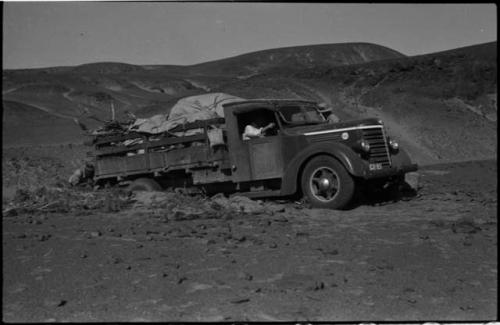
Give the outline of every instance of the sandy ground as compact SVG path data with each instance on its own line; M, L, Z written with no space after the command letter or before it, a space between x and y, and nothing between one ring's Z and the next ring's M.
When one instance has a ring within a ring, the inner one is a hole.
M227 214L222 218L198 217L188 221L166 218L167 211L139 201L132 207L112 213L82 211L74 213L21 213L3 218L3 322L77 321L332 321L497 320L497 161L473 162L422 167L420 171L420 191L416 197L395 202L361 203L349 211L309 209L293 202L262 202L272 212Z

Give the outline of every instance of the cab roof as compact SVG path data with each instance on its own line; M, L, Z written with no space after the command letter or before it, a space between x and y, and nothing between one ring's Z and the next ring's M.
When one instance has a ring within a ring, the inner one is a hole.
M223 104L223 107L230 107L236 110L236 111L240 111L240 106L244 111L251 109L255 107L254 104L256 105L260 104L277 105L281 106L285 104L301 103L304 104L317 104L315 101L299 99L251 99L247 100L237 101L231 103ZM274 107L269 108L273 109Z

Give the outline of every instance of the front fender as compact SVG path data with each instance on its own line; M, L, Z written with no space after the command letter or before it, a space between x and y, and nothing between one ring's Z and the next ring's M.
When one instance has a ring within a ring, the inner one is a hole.
M318 143L309 146L295 155L285 169L282 180L281 195L289 195L295 193L297 189L297 178L302 167L310 159L315 156L322 155L328 155L333 157L340 161L341 163L351 175L359 177L363 176L366 172L366 169L358 155L349 147L340 143Z
M400 149L397 154L395 154L391 155L392 165L397 168L406 170L407 169L412 169L411 171L415 171L413 169L415 169L416 171L417 165L413 163L412 162L410 157L408 154L405 150L401 149Z

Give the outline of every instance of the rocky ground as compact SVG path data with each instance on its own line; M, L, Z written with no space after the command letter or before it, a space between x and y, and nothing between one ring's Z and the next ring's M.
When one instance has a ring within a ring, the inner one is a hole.
M36 184L31 183L3 197L3 322L82 321L270 321L289 320L332 321L491 320L497 318L497 161L476 161L463 163L423 166L420 171L420 189L417 196L396 201L359 201L352 209L345 211L311 209L297 202L272 200L250 201L240 197L193 197L170 192L132 194L114 189L95 192L90 189L69 190L62 184L66 175ZM20 183L19 169L29 170L31 160L18 157L19 151L3 153L4 190ZM46 168L40 159L32 167L38 170L34 175L52 175L58 168Z

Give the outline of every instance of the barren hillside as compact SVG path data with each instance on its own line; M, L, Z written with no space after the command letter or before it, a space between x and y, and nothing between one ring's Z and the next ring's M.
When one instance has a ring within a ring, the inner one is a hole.
M90 126L96 125L95 119L109 119L112 106L116 111L119 119L127 110L143 117L167 111L179 98L214 91L220 91L248 98L304 98L330 103L342 119L377 116L383 118L390 131L410 152L414 159L421 163L491 157L496 155L496 42L416 57L407 57L395 51L378 45L363 43L330 44L284 48L261 51L191 66L138 66L120 63L104 62L71 67L3 71L3 98L4 106L3 125L4 145L46 144L82 141L78 127L71 121L74 116Z

